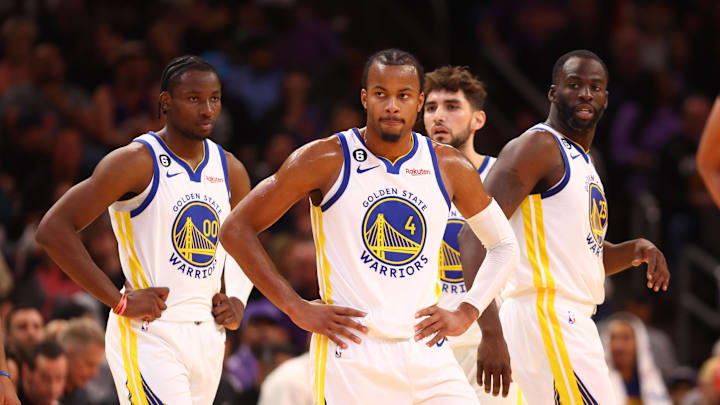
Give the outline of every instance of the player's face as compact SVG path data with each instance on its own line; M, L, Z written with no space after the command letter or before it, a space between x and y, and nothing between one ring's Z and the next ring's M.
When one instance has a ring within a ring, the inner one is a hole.
M182 74L178 82L170 91L168 102L169 107L167 111L168 123L189 139L202 140L210 136L216 120L221 111L221 84L216 74L212 72L192 70Z
M413 65L390 66L374 63L368 71L367 88L361 90L361 100L367 111L367 125L377 132L385 142L398 142L404 134L409 134L423 105L424 96L420 90L418 73Z
M482 111L474 111L462 90L452 92L445 89L431 91L426 98L423 117L426 133L434 140L441 143L450 145L457 148L466 143L470 136L484 125L484 114L478 114Z
M565 62L557 84L552 86L550 92L550 101L556 105L560 119L571 128L578 131L584 131L594 128L606 109L608 100L607 83L607 77L600 63L593 59L573 57Z

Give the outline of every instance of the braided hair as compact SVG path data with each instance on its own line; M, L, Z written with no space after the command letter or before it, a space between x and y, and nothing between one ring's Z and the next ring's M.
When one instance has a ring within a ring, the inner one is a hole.
M212 72L219 77L219 76L215 68L208 62L202 58L194 55L186 55L174 58L165 67L161 75L160 87L161 93L163 92L170 91L174 86L178 84L183 73L190 71L197 71ZM160 100L158 98L158 118L165 112L162 108Z

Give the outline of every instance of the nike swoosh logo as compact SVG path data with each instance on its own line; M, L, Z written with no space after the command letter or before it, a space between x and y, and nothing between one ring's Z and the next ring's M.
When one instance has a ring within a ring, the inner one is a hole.
M167 171L166 176L169 178L176 176L182 173L183 172L179 172L171 174L168 172Z
M379 167L379 165L378 165L364 169L361 169L359 166L357 169L357 173L361 174L362 173L366 172L375 168Z
M572 156L571 154L571 157L573 160L580 156L580 154L579 154Z

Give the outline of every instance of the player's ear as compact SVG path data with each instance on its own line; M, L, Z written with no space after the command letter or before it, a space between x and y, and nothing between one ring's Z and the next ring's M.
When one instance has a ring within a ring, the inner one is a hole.
M160 93L159 100L159 105L161 113L166 114L169 108L170 99L170 95L168 91L164 91Z
M425 98L425 95L423 91L419 94L418 101L417 111L419 114L422 110L424 105Z
M361 102L365 110L367 110L367 93L365 88L361 89Z
M555 101L556 97L557 88L555 84L552 84L548 92L548 99L551 103Z
M482 110L477 110L472 113L472 115L470 125L472 130L475 131L479 130L479 129L483 128L486 122L486 113Z
M607 109L608 105L609 97L609 93L606 89L605 94L606 92L606 97L604 105L604 109Z

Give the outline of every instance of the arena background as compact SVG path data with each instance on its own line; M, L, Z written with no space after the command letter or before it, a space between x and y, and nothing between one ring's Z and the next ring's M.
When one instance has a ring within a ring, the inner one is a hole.
M107 310L67 278L34 243L34 230L42 215L67 188L88 176L101 156L146 131L163 127L156 110L161 69L174 56L189 53L201 55L216 66L223 82L223 112L212 137L244 162L254 184L274 172L293 149L305 143L363 123L364 117L359 98L361 70L366 57L381 48L398 47L416 54L428 71L445 64L466 65L486 83L488 124L478 133L476 146L479 152L495 155L506 142L545 117L548 107L547 94L553 62L564 52L582 47L601 55L610 69L610 100L591 151L605 184L610 213L608 240L619 241L644 235L665 252L673 275L669 292L656 294L645 289L643 269L628 271L607 280L607 299L596 315L598 322L622 309L637 314L659 339L666 338L665 350L670 359L663 373L669 384L707 359L720 332L719 293L720 217L695 169L694 155L707 114L720 86L720 3L714 0L661 1L653 0L444 1L440 0L389 1L368 0L355 2L275 0L239 1L168 1L1 0L0 115L0 313L4 321L14 308L38 307L52 337L62 326L61 320L88 315L104 325ZM305 351L306 337L255 290L241 331L229 334L227 365L216 403L256 404L260 382L281 362ZM314 255L307 202L301 202L261 237L278 266L305 299L317 297ZM109 219L102 217L82 233L94 259L119 286L123 281ZM99 392L92 403L114 403Z

